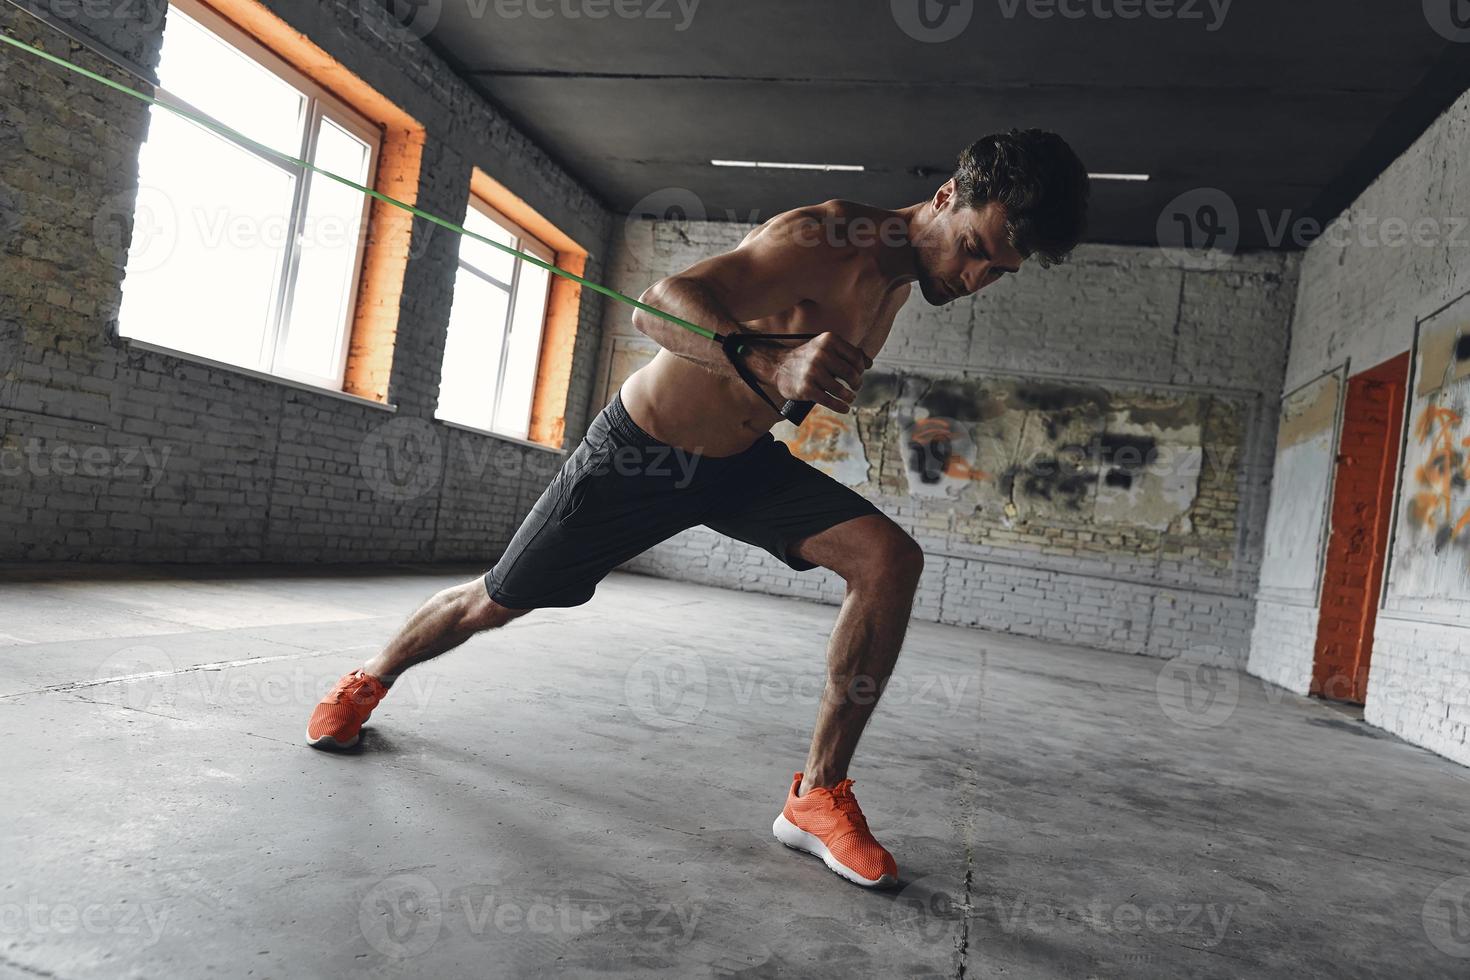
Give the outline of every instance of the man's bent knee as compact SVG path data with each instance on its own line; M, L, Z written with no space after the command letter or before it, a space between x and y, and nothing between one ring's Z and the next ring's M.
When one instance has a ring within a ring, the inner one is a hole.
M876 536L868 545L861 559L847 577L850 584L874 584L889 590L899 589L910 591L916 589L924 567L925 560L923 550L911 536L895 525L891 525L883 534Z

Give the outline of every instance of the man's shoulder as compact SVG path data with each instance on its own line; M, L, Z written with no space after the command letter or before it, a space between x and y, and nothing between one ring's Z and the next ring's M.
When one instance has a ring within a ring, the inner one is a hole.
M817 204L793 209L774 216L752 233L746 243L760 242L764 244L792 243L815 248L830 260L873 261L881 245L906 242L907 227L901 216L895 212L843 199L833 199Z

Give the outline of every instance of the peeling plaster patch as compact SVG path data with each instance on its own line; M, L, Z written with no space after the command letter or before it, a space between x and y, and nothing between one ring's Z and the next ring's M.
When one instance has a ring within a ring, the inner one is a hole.
M1261 587L1286 592L1316 592L1318 560L1334 463L1333 449L1336 411L1341 387L1341 379L1335 374L1320 378L1283 399L1276 455L1272 476L1271 504L1265 531Z
M1416 396L1422 397L1440 389L1446 381L1446 371L1456 359L1462 334L1470 331L1470 327L1462 328L1461 324L1446 318L1421 328L1420 342L1418 383L1415 392ZM1459 360L1454 377L1463 377L1459 369L1465 362Z
M1283 400L1281 420L1278 435L1278 451L1302 442L1316 441L1323 431L1330 433L1334 430L1341 385L1337 375L1329 375L1298 390Z
M843 415L829 411L821 406L816 406L793 435L785 440L794 455L847 486L858 486L868 481L870 466L864 444L859 433L855 414Z
M1188 533L1191 529L1188 513L1197 495L1203 460L1200 404L1197 400L1152 406L1132 406L1108 416L1100 443L1104 454L1100 462L1104 477L1097 489L1095 516L1100 523L1127 524L1166 531L1178 522L1178 530Z

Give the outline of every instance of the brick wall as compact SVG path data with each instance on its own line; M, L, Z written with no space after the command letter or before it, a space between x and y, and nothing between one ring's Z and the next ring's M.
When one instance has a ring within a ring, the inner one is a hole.
M1344 233L1318 239L1302 256L1286 378L1288 390L1347 362L1353 375L1411 349L1416 323L1470 290L1470 100L1468 93L1445 113L1349 207L1342 217ZM1469 765L1466 707L1470 700L1470 623L1426 622L1411 614L1378 609L1365 710L1366 721ZM1307 692L1311 679L1318 608L1261 603L1249 671L1299 694ZM1422 230L1417 238L1387 234L1383 225L1391 218Z
M397 411L144 349L117 338L115 327L137 181L137 151L147 131L147 108L127 97L5 48L0 59L0 412L0 559L73 560L296 561L494 559L561 459L560 454L447 426L433 420L455 270L456 238L424 222L415 224L403 288L388 394ZM472 166L481 167L591 252L586 275L599 279L610 221L602 205L372 2L267 0L267 7L427 128L417 196L419 206L457 220L465 215ZM119 5L58 4L55 14L98 43L152 70L162 35L161 6L154 2ZM574 443L585 427L601 319L601 298L586 293L573 363L566 431ZM9 6L0 5L0 29L125 83L132 80L108 62Z
M1294 275L1294 260L1280 255L1239 257L1220 268L1183 268L1159 250L1093 246L1080 249L1068 264L1049 270L1032 268L972 299L936 309L911 298L873 370L934 377L964 374L1066 379L1112 385L1153 385L1220 398L1240 408L1225 414L1239 430L1205 435L1233 445L1238 457L1206 471L1195 504L1205 548L1156 534L1099 534L1042 524L980 533L943 504L916 499L894 485L869 495L924 545L928 559L916 608L919 618L1006 631L1161 657L1183 655L1225 663L1243 664L1249 644ZM823 571L796 573L763 552L699 528L676 537L629 564L633 570L732 587L837 602L842 596L841 580ZM635 295L658 278L737 244L751 226L740 222L628 221L611 252L611 285ZM609 398L608 382L647 350L623 309L607 310L598 397Z

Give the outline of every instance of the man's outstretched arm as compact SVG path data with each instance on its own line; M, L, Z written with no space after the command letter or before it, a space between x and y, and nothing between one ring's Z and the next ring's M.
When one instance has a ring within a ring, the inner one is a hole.
M703 260L681 273L660 280L642 294L642 302L723 334L744 331L743 323L779 313L807 300L820 300L821 289L832 281L837 253L809 237L818 226L815 220L796 212L776 218L731 252ZM755 376L784 399L815 401L836 412L847 413L870 359L858 348L834 334L826 333L801 345L762 344L749 346L741 357ZM698 364L720 377L739 379L739 375L717 343L638 309L633 314L633 326L672 353Z

